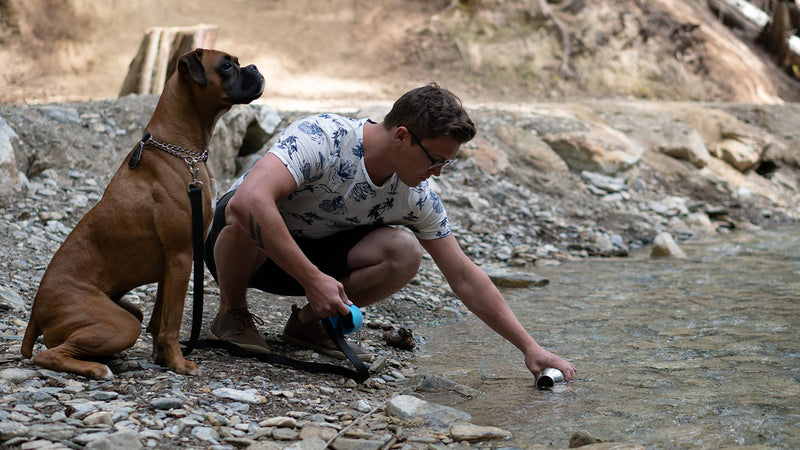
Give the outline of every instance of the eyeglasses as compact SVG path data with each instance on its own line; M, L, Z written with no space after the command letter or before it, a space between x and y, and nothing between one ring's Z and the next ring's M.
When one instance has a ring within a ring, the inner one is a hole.
M454 159L439 161L435 160L431 155L425 148L415 134L409 129L407 129L412 139L422 150L431 162L427 169L430 170L446 166L454 161Z

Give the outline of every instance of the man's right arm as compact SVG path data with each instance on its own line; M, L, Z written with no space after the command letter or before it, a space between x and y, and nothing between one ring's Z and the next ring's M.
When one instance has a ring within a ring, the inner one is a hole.
M267 154L256 163L245 178L228 204L230 211L229 220L243 231L253 243L280 267L294 278L303 286L312 309L318 317L329 317L341 312L347 314L349 301L340 282L320 271L302 252L293 239L281 216L277 206L278 202L293 192L297 186L293 176L278 157L272 154Z

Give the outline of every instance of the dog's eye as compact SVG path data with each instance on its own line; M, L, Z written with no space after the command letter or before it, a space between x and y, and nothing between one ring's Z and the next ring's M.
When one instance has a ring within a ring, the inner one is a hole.
M233 68L233 64L230 62L225 62L219 67L224 71L228 71L232 69Z

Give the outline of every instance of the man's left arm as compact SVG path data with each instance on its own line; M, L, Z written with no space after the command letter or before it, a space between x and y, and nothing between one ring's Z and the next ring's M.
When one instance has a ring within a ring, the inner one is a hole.
M576 370L574 365L541 347L524 328L516 317L499 291L486 274L465 255L452 233L445 237L432 240L420 240L421 244L432 257L458 298L477 316L492 329L518 348L525 356L526 367L536 376L547 367L557 368L563 372L566 380L574 379Z

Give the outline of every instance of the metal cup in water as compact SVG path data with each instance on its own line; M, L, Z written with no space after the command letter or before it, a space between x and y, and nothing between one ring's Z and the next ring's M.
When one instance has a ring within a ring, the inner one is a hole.
M552 388L556 383L560 383L565 381L564 375L560 370L553 368L545 368L540 374L536 381L537 388L541 389Z

